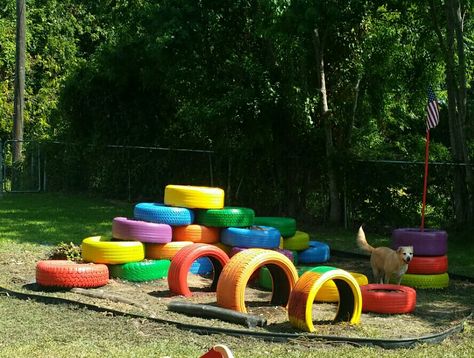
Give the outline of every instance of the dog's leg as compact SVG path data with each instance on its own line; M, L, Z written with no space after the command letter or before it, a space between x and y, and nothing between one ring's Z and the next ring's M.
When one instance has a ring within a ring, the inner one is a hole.
M378 269L374 268L371 270L373 271L373 275L374 283L381 283L383 276L381 272Z
M387 273L386 272L383 279L383 283L385 284L389 284L390 282L391 275Z

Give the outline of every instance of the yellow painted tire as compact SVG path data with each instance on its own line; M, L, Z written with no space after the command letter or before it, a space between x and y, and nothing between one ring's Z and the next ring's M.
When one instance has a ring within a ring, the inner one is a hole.
M444 273L442 274L427 275L415 274L403 274L400 284L403 285L414 288L423 289L441 289L449 287L449 273Z
M308 233L300 231L296 231L296 233L292 236L284 239L283 248L285 249L299 251L304 250L309 248L309 246L310 238Z
M195 186L173 185L168 185L165 187L164 202L166 205L189 208L192 209L222 209L224 206L224 190L219 188Z
M98 236L85 238L82 242L82 257L84 261L105 264L122 264L130 262L142 261L145 257L144 244L138 241L113 241L109 238Z
M146 258L151 259L165 259L172 260L176 253L184 247L194 244L190 241L177 241L175 242L173 241L165 244L153 244L147 243L145 247L145 254Z
M315 301L322 302L333 303L339 301L339 293L336 285L332 279L323 284L321 288L316 295ZM267 290L271 290L272 286L272 282L270 274L266 268L259 269L259 284L262 288ZM317 266L313 268L309 267L299 267L298 271L300 275L307 271L315 271L321 273L321 274L328 271L337 269L336 267L332 268L327 266ZM360 273L349 272L355 279L360 286L367 285L368 283L368 277Z
M339 302L339 292L336 285L333 280L330 280L325 283L318 292L315 298L315 301L332 303L333 302ZM368 284L368 277L360 273L349 272L354 278L358 282L359 287Z
M361 291L359 285L353 276L345 270L337 269L321 273L312 271L308 271L303 274L297 282L290 295L288 306L288 314L291 325L303 331L311 332L315 331L312 314L313 303L318 292L325 283L330 280L334 281L339 292L339 297L337 313L333 321L338 322L345 321L354 324L359 323L362 309L362 300Z
M247 313L245 302L245 289L250 278L260 267L266 266L269 270L271 274L273 282L273 286L271 302L274 305L286 306L291 292L298 278L298 274L294 265L288 257L276 251L256 248L251 248L241 251L233 256L223 269L218 282L216 293L218 306L225 308L234 310L238 312Z

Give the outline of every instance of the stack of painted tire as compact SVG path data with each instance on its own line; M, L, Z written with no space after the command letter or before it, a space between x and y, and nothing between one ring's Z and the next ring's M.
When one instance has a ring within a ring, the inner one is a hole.
M407 273L402 276L401 284L410 287L423 289L431 288L436 289L448 287L449 283L447 249L447 231L428 229L421 230L417 228L401 228L395 229L392 233L392 248L396 249L401 246L413 246L414 255L413 260L409 263Z

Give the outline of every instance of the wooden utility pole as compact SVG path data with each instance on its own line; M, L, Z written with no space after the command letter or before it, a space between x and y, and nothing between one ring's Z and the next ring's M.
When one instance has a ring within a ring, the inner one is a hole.
M25 78L25 62L26 44L25 40L26 28L26 5L25 0L16 0L16 65L15 72L14 95L14 120L13 137L14 141L13 152L13 162L17 163L22 161L22 151L24 112L24 100Z

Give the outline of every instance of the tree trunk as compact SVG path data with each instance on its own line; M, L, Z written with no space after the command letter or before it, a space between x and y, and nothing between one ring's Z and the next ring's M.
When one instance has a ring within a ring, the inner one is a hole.
M20 163L22 160L23 123L24 113L24 99L25 77L25 54L26 50L25 39L25 35L26 9L25 0L17 0L16 7L16 23L16 64L14 88L14 120L13 137L14 141L13 152L13 163Z
M469 164L469 158L465 133L466 103L466 78L465 74L466 68L465 61L463 35L463 25L459 0L446 0L446 6L447 28L446 74L448 94L448 109L450 133L451 147L452 156L456 162ZM461 226L472 221L472 169L468 166L460 166L455 168L455 182L454 191L456 223Z
M329 216L329 220L330 224L340 224L341 220L341 206L335 168L334 157L335 150L334 146L327 95L324 62L324 55L323 42L320 37L318 29L314 29L313 34L313 41L315 50L316 62L318 67L317 69L319 89L321 98L321 115L324 127L325 137L328 183L330 207Z
M446 41L443 36L437 18L437 14L433 0L429 0L430 10L436 35L445 61L448 98L448 116L450 135L451 153L455 162L468 164L468 165L455 167L454 172L454 206L456 225L461 226L474 220L474 200L473 196L474 188L472 169L469 165L469 158L465 133L466 109L466 70L463 35L463 20L461 4L459 0L446 0L445 7L447 24Z

